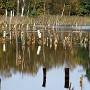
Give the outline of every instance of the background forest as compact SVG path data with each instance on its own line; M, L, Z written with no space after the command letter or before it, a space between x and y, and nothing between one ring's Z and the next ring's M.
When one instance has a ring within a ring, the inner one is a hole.
M27 15L28 12L28 15L40 15L46 14L57 15L55 14L63 15L61 14L66 15L78 15L82 16L85 15L90 15L90 0L19 0L19 13L21 13L22 9L23 6L24 8L24 15ZM9 15L11 10L13 10L15 13L16 15L16 13L18 9L17 10L18 4L18 0L0 0L0 15L4 15L5 13L6 8L8 12L8 16Z

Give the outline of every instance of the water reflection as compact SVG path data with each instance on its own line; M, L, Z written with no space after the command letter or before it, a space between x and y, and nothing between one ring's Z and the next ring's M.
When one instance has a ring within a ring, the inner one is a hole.
M90 32L83 31L77 32L72 32L72 30L69 31L71 32L58 32L58 34L56 30L49 31L51 30L46 30L41 29L41 30L37 32L33 32L19 31L14 33L16 34L11 33L3 40L1 36L0 41L0 71L1 77L8 78L12 77L16 72L19 72L23 74L21 75L27 74L32 76L35 77L39 71L42 66L43 68L43 80L42 87L46 87L46 73L54 68L54 69L59 68L61 71L61 67L68 67L69 69L68 73L65 70L65 87L74 89L74 87L72 83L73 88L72 86L71 88L71 79L69 82L69 72L73 71L78 65L80 65L85 69L86 73L85 77L86 76L89 82L90 80ZM67 75L67 73L68 74L68 78ZM63 77L64 79L64 76ZM67 80L68 79L68 82Z
M80 79L80 84L81 90L82 90L82 88L83 76L81 76Z
M1 77L0 79L0 90L1 90Z
M3 46L3 52L1 51L2 56L4 51L5 52L6 50L7 56L10 60L11 59L10 55L12 54L13 60L13 65L14 63L16 58L16 67L17 65L22 66L21 64L24 63L24 68L27 72L29 70L26 70L30 67L28 67L31 62L33 67L34 66L34 70L35 68L37 69L36 71L40 68L38 67L43 65L44 66L48 68L46 69L49 69L53 67L54 66L59 66L64 64L65 63L70 67L76 68L75 67L79 62L80 64L80 59L83 59L82 55L78 55L81 54L81 53L84 54L86 53L80 51L85 51L88 56L88 50L90 49L90 46L87 45L89 45L88 40L87 33L83 34L82 38L78 33L74 33L72 34L74 35L70 35L73 33L67 33L63 33L63 38L60 37L62 37L62 33L58 33L58 38L55 34L55 36L52 35L52 38L50 35L50 38L45 36L43 40L44 41L39 42L37 36L35 36L36 33L32 34L34 33L29 33L29 34L24 32L23 37L21 32L16 39L18 40L12 40L12 42L10 45L9 41L4 41ZM88 57L84 55L86 60L87 58L88 60ZM10 62L11 63L10 61L9 63L9 59L7 63L8 66ZM30 34L30 38L28 39L27 35L28 37ZM18 56L16 57L15 58L15 53ZM2 43L0 43L1 47L2 45ZM37 66L36 64L38 63L39 65ZM21 69L20 66L19 69ZM15 42L15 41L16 41L16 45ZM3 57L2 59L4 60ZM33 65L34 63L35 65ZM89 46L89 49L88 48Z
M90 57L90 32L89 34L89 59Z
M6 45L4 41L3 46L3 52L7 51L6 50Z

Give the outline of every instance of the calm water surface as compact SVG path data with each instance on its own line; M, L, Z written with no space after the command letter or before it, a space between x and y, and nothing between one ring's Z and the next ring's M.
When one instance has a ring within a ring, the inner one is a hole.
M40 31L41 33L41 39L38 38L38 32L25 32L19 31L18 34L8 33L8 35L5 40L2 40L3 33L2 35L1 33L0 44L0 80L1 78L0 85L0 90L70 90L67 88L65 88L65 77L66 73L65 72L65 68L69 68L69 86L71 82L71 90L74 86L74 90L90 90L90 34L89 30L84 31L80 30L81 31L74 30L74 32L71 28L68 30L63 31L63 29L58 30L54 29L52 31L48 30ZM82 89L80 86L80 77L84 78L83 79L82 82Z

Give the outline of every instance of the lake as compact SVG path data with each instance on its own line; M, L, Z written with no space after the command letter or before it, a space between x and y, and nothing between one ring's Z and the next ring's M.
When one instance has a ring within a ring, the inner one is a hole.
M75 26L70 27L68 26L55 27L51 26L50 27L46 26L42 26L37 25L35 29L36 30L19 30L15 32L13 30L9 32L6 31L5 36L4 38L4 30L1 29L0 36L0 90L70 90L74 88L73 90L89 90L90 86L90 31L89 33L90 26L82 26L80 29L80 26L76 28Z

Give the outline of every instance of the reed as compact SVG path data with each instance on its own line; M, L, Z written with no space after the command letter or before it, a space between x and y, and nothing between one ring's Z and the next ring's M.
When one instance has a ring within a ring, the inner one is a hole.
M16 16L12 18L11 23L10 21L10 17L7 17L7 20L5 20L5 16L0 16L0 25L3 23L11 24L9 23L14 24L33 24L34 23L40 25L65 25L65 26L69 25L70 26L78 24L76 25L81 26L83 26L81 25L88 26L90 25L90 17L83 16L85 17L77 16L68 16L54 15L44 15L46 16L40 15L42 16L29 17L25 16L21 17L21 16L18 17Z

